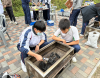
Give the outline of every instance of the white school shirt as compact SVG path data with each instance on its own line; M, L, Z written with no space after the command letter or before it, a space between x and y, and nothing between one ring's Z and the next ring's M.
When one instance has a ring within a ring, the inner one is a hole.
M28 47L34 47L38 44L39 44L41 40L45 40L45 36L42 32L42 35L40 36L34 34L32 30L32 25L31 27L27 27L21 34L20 39L19 37L20 48L23 48L29 50L27 52L31 49Z
M1 0L0 1L0 14L3 14L4 12L3 6Z
M77 28L73 26L70 26L70 28L68 32L66 34L62 33L62 30L61 32L60 28L53 34L58 37L60 35L62 36L60 37L66 41L66 42L70 42L74 41L79 40L79 36Z

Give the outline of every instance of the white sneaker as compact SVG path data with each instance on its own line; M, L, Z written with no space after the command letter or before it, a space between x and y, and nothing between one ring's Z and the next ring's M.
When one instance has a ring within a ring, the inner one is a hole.
M77 62L76 58L74 56L72 59L73 62Z
M85 36L82 34L80 34L80 36Z
M27 70L25 65L22 61L21 59L21 66L23 71L26 72L27 72Z
M13 21L10 21L10 24L13 24Z
M16 23L15 21L14 24L18 25L17 21Z

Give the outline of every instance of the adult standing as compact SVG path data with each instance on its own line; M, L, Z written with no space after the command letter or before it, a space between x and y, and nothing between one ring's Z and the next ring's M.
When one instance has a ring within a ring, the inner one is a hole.
M100 21L100 3L94 4L93 5L87 6L81 9L82 12L82 16L83 16L83 25L82 25L82 30L81 30L81 33L80 36L83 36L84 34L86 26L89 24L89 20L92 19L94 17L98 16L98 21ZM100 22L99 23L100 23Z
M11 22L10 23L15 23L17 26L18 22L17 24L15 17L13 13L12 5L12 1L10 0L2 0L3 6L6 10L10 18ZM13 21L14 21L15 22L13 22Z
M30 13L29 2L31 2L31 0L20 0L22 1L22 5L25 16L25 24L30 25L31 21L31 17Z
M50 20L50 6L51 0L41 0L41 1L45 7L46 5L48 9L49 10L43 10L43 16L45 21Z
M39 11L33 11L34 17L34 21L39 20ZM41 1L37 0L32 0L33 6L39 6L39 2Z
M70 19L69 17L70 23L72 26L76 26L77 24L77 18L80 12L80 9L82 5L83 1L84 0L73 0L73 4L72 7L70 14Z

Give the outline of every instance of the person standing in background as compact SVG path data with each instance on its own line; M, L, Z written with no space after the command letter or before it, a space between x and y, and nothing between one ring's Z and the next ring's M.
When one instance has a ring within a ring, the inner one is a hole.
M33 11L34 17L34 21L39 20L39 11ZM32 0L33 6L39 6L39 0Z
M2 0L3 6L6 10L9 16L11 21L9 22L11 23L13 23L17 25L19 24L17 23L15 17L13 13L12 5L12 1L10 0ZM13 21L14 19L14 23Z
M93 18L93 17L97 17L96 20L99 21L99 25L100 23L100 3L98 3L96 4L90 5L83 8L81 10L83 18L83 22L81 31L80 36L84 36L85 29L88 24L89 24L89 20Z
M47 8L49 8L48 10L43 10L43 16L45 21L50 20L50 7L51 0L41 0L42 4L45 6L46 4Z
M21 0L22 2L22 6L25 16L25 23L26 25L30 25L31 21L31 17L30 13L29 2L33 1L31 0Z
M80 12L80 9L82 5L83 1L84 0L73 0L73 3L72 8L70 14L70 18L69 16L70 23L72 26L76 26L77 24L77 18Z

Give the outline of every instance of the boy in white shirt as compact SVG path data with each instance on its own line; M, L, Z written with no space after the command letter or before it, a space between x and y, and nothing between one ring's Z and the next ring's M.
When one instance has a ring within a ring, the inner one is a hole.
M79 36L77 28L73 26L70 26L70 21L67 19L61 19L59 23L59 28L54 34L52 38L53 40L62 41L63 43L72 47L74 47L74 53L76 53L80 50L79 41ZM72 59L73 62L77 62L76 58L74 56ZM60 34L62 38L57 37L59 36Z

